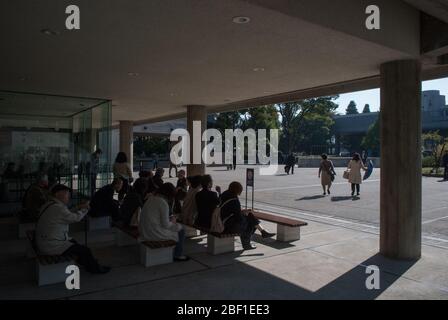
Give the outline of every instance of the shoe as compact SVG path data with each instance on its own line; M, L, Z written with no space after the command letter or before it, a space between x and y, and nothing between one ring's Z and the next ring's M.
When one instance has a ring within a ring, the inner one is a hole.
M256 246L251 244L246 244L248 245L243 245L243 249L246 250L253 250L257 248Z
M97 267L91 270L87 270L91 273L94 274L104 274L110 272L111 268L112 267L98 265Z
M265 230L261 231L261 234L263 238L271 238L275 236L277 234L273 233L270 233Z
M330 190L327 191L328 195L332 194L330 192Z
M326 196L326 193L324 191L323 196Z
M353 193L352 191L351 196L354 196L354 192Z
M174 257L174 261L181 262L188 261L191 259L187 256L180 256L178 257Z
M360 196L360 193L357 193L357 196Z

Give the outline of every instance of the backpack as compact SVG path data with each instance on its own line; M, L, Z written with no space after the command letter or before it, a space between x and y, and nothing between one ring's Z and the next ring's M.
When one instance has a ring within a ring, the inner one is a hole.
M233 214L228 217L227 217L225 221L222 221L221 216L221 210L225 205L231 201L235 200L238 198L233 198L228 200L214 210L212 214L211 224L210 231L214 233L221 233L223 232L225 228L224 224Z

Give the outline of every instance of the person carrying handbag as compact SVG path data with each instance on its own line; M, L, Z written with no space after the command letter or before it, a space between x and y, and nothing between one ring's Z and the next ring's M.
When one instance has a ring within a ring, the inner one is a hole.
M325 196L328 192L329 196L331 194L330 190L332 183L334 180L336 175L335 171L334 166L331 160L328 160L328 158L327 154L323 154L321 155L322 159L321 164L320 164L318 176L321 180L321 182L323 190L323 195Z

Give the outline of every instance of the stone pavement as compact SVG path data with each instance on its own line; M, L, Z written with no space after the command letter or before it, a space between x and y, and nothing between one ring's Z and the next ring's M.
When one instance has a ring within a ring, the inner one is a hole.
M235 253L212 256L207 253L205 236L200 236L186 241L186 253L193 259L189 261L147 268L139 264L138 246L119 248L114 245L113 236L114 230L93 232L89 234L89 244L101 263L112 266L112 271L105 275L90 275L81 270L81 291L68 291L63 283L39 288L34 281L35 264L33 260L25 257L26 240L16 240L16 226L12 219L0 219L0 299L224 299L448 299L448 249L442 237L446 229L436 221L444 221L443 214L432 216L445 205L446 199L434 198L425 204L424 221L433 220L434 227L443 232L434 232L434 240L427 233L423 246L423 257L418 261L396 261L385 258L378 254L378 233L375 191L378 186L375 175L370 182L363 185L361 198L356 201L348 200L334 201L333 197L346 197L348 187L344 181L337 180L330 197L319 197L320 190L315 170L301 169L293 176L256 177L256 206L280 214L297 217L308 222L308 226L302 228L302 239L291 243L282 243L255 235L254 240L257 250L243 252L238 238ZM224 188L227 183L235 179L243 182L244 167L232 173L220 168L207 168ZM374 264L380 268L380 290L368 290L365 285L367 277L366 268ZM432 195L442 194L445 184L429 180L423 184ZM83 244L84 232L75 232L74 236ZM263 223L270 230L275 232L275 224Z

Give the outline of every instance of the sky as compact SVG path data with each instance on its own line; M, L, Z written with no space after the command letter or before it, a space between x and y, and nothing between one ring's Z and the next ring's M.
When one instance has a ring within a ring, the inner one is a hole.
M337 112L341 114L345 114L346 108L352 99L356 102L359 112L363 112L362 111L365 105L369 103L371 111L379 111L380 99L380 89L372 89L374 90L359 91L346 94L341 94L336 101L339 105ZM448 104L448 78L445 78L436 80L426 81L422 83L422 87L423 91L430 90L437 90L441 91L441 94L446 96Z

